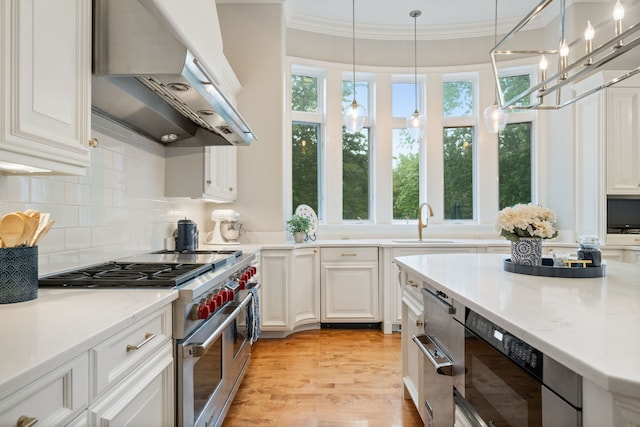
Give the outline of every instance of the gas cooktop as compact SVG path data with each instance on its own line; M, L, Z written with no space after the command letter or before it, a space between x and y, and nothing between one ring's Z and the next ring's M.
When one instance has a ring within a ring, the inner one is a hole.
M114 261L107 263L91 266L40 278L38 282L39 287L115 287L154 287L171 288L179 285L212 269L212 264L157 263L124 262Z
M39 278L38 283L39 287L121 287L125 288L140 287L152 287L173 288L209 271L220 269L226 265L234 263L238 257L242 256L242 251L198 251L188 252L160 251L154 253L138 255L102 264L94 265Z

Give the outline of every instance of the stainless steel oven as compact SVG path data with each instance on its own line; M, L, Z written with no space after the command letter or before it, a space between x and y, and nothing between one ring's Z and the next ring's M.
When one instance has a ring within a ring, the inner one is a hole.
M250 358L252 337L250 311L254 293L250 291L240 292L241 297L238 303L234 302L225 306L203 324L193 333L183 340L177 341L178 391L178 413L181 417L178 424L184 426L217 426L221 424L243 378ZM257 288L258 284L252 285Z
M564 427L581 426L582 386L581 377L534 347L475 312L467 309L465 318L464 361L465 368L464 389L454 389L454 400L456 404L456 423L460 426L531 426Z

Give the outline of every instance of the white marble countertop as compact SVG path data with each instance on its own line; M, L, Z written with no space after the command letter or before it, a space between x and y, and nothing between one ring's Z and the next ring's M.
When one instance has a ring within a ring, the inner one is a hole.
M174 290L123 289L44 289L40 288L36 299L20 303L0 305L0 399L10 394L46 373L131 325L137 320L170 303L177 298L178 292Z
M612 262L607 262L606 277L583 279L539 277L507 272L502 269L505 255L483 254L418 255L395 258L399 265L416 274L435 287L446 292L455 299L529 343L599 386L611 392L638 398L640 394L640 335L637 329L640 324L640 265Z

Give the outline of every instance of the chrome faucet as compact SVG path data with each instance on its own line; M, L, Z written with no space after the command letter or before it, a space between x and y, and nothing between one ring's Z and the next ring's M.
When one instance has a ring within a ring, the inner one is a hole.
M420 241L422 241L422 230L428 226L428 218L434 216L434 214L431 206L427 203L423 203L419 206L418 213L418 236ZM426 222L423 223L422 218L422 209L426 206L429 210L429 217L426 217Z

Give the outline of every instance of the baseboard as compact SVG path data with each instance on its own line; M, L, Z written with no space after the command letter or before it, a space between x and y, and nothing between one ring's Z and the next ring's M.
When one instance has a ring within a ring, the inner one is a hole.
M321 323L321 328L324 329L381 329L382 322L366 323L341 323Z

